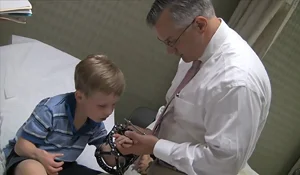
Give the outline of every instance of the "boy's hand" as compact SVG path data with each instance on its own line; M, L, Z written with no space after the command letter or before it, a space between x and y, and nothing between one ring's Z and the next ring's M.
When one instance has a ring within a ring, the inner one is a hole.
M37 158L40 163L45 167L45 169L49 175L53 175L58 174L58 172L62 170L62 165L65 163L63 162L56 162L55 159L57 157L63 156L63 154L53 154L46 152L48 151L43 150L39 150L37 154Z
M130 138L129 138L123 135L118 134L114 134L115 139L116 147L120 153L124 155L126 154L126 150L132 146L134 145L133 139L132 141Z
M118 150L124 155L127 155L132 154L136 155L153 154L153 150L155 145L158 141L159 139L156 137L152 135L142 135L132 131L126 131L124 135L132 140L133 140L133 145L130 145L132 146L126 148L121 146L117 144L117 148L122 150Z
M113 138L114 136L115 138L115 142L116 144L121 146L122 147L127 148L131 147L134 143L133 140L132 140L129 138L123 135L118 134L114 134Z

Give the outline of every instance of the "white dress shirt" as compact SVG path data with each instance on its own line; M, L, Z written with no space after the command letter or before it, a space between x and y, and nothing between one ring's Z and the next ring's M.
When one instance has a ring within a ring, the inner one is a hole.
M159 135L160 139L155 146L154 151L154 155L158 158L174 166L179 170L190 175L237 175L247 164L247 162L253 151L266 121L269 111L271 100L271 88L269 79L266 71L261 61L256 54L244 40L221 19L222 22L209 44L203 55L200 59L203 63L201 69L172 102L169 108L171 110L162 123ZM178 70L166 95L166 100L168 101L190 67L192 63L186 63L181 60L178 67ZM162 106L158 115L162 110Z

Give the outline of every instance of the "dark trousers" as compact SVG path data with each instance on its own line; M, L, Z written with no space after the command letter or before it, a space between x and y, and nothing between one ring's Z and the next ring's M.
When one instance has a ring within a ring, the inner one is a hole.
M82 165L77 164L77 162L64 162L63 169L63 170L59 172L59 175L99 175L101 172L91 169ZM14 175L14 172L17 165L23 161L29 159L29 158L18 156L13 150L10 155L7 157L6 166L6 170L5 175Z

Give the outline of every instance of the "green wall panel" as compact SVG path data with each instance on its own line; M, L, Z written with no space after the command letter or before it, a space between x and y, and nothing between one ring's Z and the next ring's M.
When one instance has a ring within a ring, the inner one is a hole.
M272 86L272 103L270 113L266 125L250 163L261 175L287 175L289 171L299 158L300 156L300 76L300 71L299 67L300 63L300 34L300 8L299 4L293 14L281 33L264 58L263 61L269 74Z

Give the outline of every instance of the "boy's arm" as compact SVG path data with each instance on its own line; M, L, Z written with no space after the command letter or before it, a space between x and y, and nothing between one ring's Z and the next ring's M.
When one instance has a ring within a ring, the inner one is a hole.
M125 136L118 135L117 137L117 135L115 136L116 140L115 141L117 145L122 145L121 147L116 146L118 147L116 148L118 148L121 153L123 148L123 143L124 144L128 146L131 146L133 143L133 141ZM116 164L116 160L114 155L103 155L103 157L106 163L110 166L115 166ZM100 150L104 152L110 152L111 150L111 149L110 145L109 145L105 143L100 146ZM121 161L122 161L122 157L121 159L118 160ZM126 149L125 147L124 149Z
M24 156L29 157L36 160L37 159L37 155L40 151L41 150L36 147L37 144L43 144L45 139L48 134L49 131L52 126L52 114L48 108L42 104L41 103L36 106L34 110L30 116L20 129L17 134L17 142L14 148L15 152L20 156Z
M114 166L116 165L115 156L109 155L103 155L103 159L105 160L106 164L108 164L108 165L113 167ZM108 144L104 143L105 144L100 145L100 150L104 152L110 152L111 150L110 146Z
M104 141L108 133L107 132L103 123L101 123L96 127L93 135L91 139L90 139L88 144L91 145L93 145L100 149L101 151L106 152L110 152L111 150L110 146L108 144L104 143ZM103 157L106 163L110 166L115 166L115 161L114 156L106 155L103 156Z
M55 159L57 157L62 156L62 154L52 154L47 152L47 151L37 148L34 144L27 140L22 138L19 138L15 146L15 152L20 156L28 157L32 159L36 160L41 163L44 167L48 174L55 174L62 170L62 166L64 162L56 162Z
M103 123L101 123L96 127L93 135L89 142L89 145L93 145L100 149L101 151L105 152L109 152L111 151L111 147L108 144L104 143L105 138L106 138L108 133L107 132ZM115 166L116 165L115 156L111 155L103 155L103 158L107 165L111 166Z
M22 126L18 133L17 132L17 137L20 137L31 142L36 145L45 143L45 140L48 134L52 129L52 117L53 119L52 113L47 106L44 105L40 103L35 108L31 115L28 119Z
M17 134L17 141L15 145L14 150L19 156L29 157L30 158L38 161L42 163L49 175L50 174L56 173L62 170L63 162L55 162L55 158L63 155L59 154L52 154L38 148L36 145L43 144L48 134L52 127L52 114L48 107L40 103L36 107L26 122L21 127Z
M27 140L22 138L23 137L20 137L17 142L14 148L14 150L19 156L28 157L35 160L38 160L38 154L42 151L36 147L33 143Z
M88 143L89 145L93 145L97 147L97 146L101 145L104 141L107 135L108 134L103 122L94 128L94 132L91 138L90 138Z

